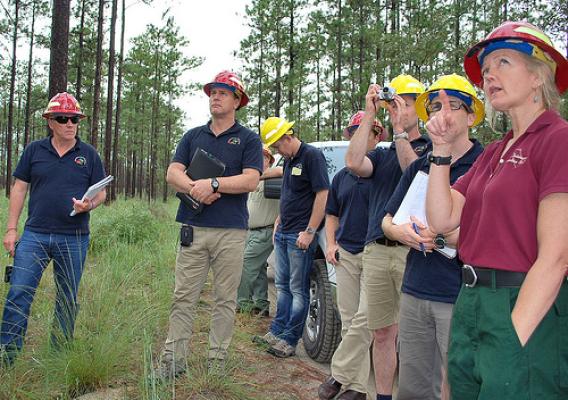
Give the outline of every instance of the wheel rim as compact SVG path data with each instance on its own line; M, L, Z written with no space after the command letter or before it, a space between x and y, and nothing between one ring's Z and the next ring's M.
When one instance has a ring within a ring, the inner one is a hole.
M308 337L311 342L315 342L317 337L319 333L319 324L318 324L320 309L320 302L318 294L318 286L314 279L310 282L309 301L309 308L306 323L305 329Z

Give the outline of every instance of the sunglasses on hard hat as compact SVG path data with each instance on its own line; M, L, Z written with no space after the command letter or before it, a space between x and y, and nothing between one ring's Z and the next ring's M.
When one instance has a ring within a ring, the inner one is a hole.
M470 107L469 107L464 103L460 101L456 100L451 100L449 101L450 109L456 111L460 109L461 108L465 108L466 112L471 113L473 112ZM442 103L440 102L435 102L427 105L426 108L428 115L433 114L431 113L439 112L442 108Z
M55 120L57 123L62 124L68 124L66 123L70 120L72 123L73 124L78 124L79 120L80 122L80 117L78 116L57 116L51 119Z
M384 127L377 125L373 125L372 130L375 135L379 135L383 134L384 130ZM347 130L349 133L350 138L355 132L358 129L359 125L354 125L347 128Z

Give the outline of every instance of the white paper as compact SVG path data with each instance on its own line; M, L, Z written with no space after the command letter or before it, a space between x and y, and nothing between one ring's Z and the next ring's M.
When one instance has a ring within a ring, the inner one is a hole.
M110 175L98 182L89 187L83 196L81 202L87 199L91 200L92 199L107 186L113 181L114 177ZM75 209L73 209L69 216L77 215Z
M399 225L412 222L410 216L413 216L427 226L426 209L426 196L428 184L428 176L424 171L419 171L415 176L397 211L392 220L395 225ZM435 250L447 257L452 258L456 257L457 252L455 248L447 246L441 249L436 248Z

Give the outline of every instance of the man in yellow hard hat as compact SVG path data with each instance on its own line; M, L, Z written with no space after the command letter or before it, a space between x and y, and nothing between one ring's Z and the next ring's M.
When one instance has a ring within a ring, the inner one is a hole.
M451 158L434 157L429 153L421 157L407 168L390 200L385 207L387 213L383 220L383 230L390 239L403 243L411 248L406 261L406 268L402 286L399 320L399 380L397 400L430 399L442 399L442 369L446 369L450 325L453 308L462 283L460 263L453 252L447 251L447 246L456 247L458 230L450 232L432 232L424 221L414 219L398 225L393 224L393 218L400 206L414 178L421 171L429 175L431 164L448 165L451 185L468 171L483 150L480 142L469 138L470 128L480 123L484 116L484 105L478 98L474 88L464 77L454 74L440 77L416 101L417 115L426 122L435 116L447 115L452 122L447 134Z
M418 127L418 120L414 107L417 96L424 92L424 87L419 81L408 75L399 75L388 85L396 92L390 97L384 96L385 91L376 84L371 84L366 95L365 115L359 127L351 139L346 157L346 166L360 177L371 177L373 181L369 195L369 217L365 251L363 257L368 306L368 326L373 332L374 339L373 350L373 362L378 400L391 400L397 361L395 347L398 325L398 314L400 290L408 248L400 243L386 238L381 228L381 222L384 216L384 207L396 187L403 171L419 156L425 153L429 143L428 139L421 136ZM379 148L367 154L368 137L372 134L372 123L381 104L387 108L393 129L393 144L387 149Z
M277 262L275 281L277 292L277 304L276 315L272 322L269 333L258 339L270 346L268 352L278 357L289 357L294 355L296 346L302 334L309 306L309 278L317 242L316 235L323 222L329 184L329 179L325 157L320 150L299 140L292 130L294 123L279 117L270 117L261 125L261 136L264 144L272 147L285 158L281 199L280 204L280 212L274 227L274 244Z

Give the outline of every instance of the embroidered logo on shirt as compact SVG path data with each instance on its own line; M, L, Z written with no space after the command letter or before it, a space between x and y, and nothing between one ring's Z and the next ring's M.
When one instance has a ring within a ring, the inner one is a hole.
M85 167L87 163L87 162L86 158L82 156L79 156L75 158L74 161L77 165L81 167Z
M300 176L302 173L302 167L303 167L301 163L299 163L292 167L291 174L293 176Z
M506 162L508 163L512 163L515 169L518 166L523 165L526 161L528 157L523 156L522 149L516 149L512 155Z
M241 143L240 138L236 137L232 137L228 139L228 144L235 145L239 145Z

